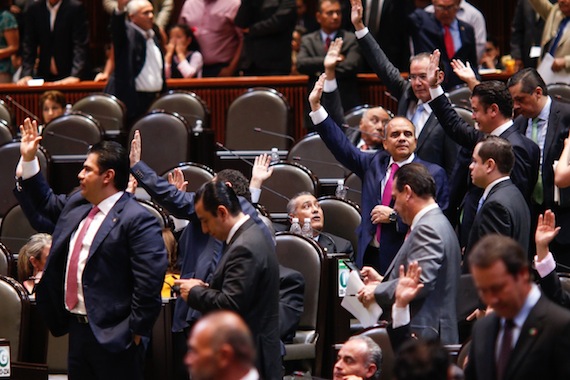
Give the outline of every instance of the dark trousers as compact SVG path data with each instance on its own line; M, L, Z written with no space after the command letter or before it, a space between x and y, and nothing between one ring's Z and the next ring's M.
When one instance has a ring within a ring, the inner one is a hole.
M74 316L70 316L69 346L68 363L68 378L71 380L111 380L115 379L120 380L128 379L137 380L143 380L143 375L145 351L144 345L142 342L138 345L132 344L127 350L120 352L111 352L102 347L96 339L88 323L80 323Z

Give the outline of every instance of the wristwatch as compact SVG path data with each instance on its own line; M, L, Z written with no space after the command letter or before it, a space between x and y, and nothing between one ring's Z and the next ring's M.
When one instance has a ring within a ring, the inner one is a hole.
M397 215L396 211L392 211L388 218L390 222L396 222L397 220Z

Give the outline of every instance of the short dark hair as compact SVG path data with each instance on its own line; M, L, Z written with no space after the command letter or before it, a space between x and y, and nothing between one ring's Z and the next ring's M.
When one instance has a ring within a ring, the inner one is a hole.
M317 11L320 13L322 10L322 3L326 2L330 2L332 4L341 4L340 0L319 0L318 3Z
M511 238L506 236L495 234L489 234L478 241L469 254L469 267L488 268L498 261L502 261L507 269L508 274L516 277L520 273L521 269L527 268L528 270L529 265L527 257L523 248L518 242Z
M515 159L511 143L507 140L499 136L487 135L480 143L478 155L482 160L483 162L491 158L494 160L500 173L505 174L510 174L514 166Z
M102 141L95 144L89 149L88 154L98 154L97 163L100 173L110 169L113 169L115 173L114 184L117 190L124 191L127 186L129 178L129 160L127 150L117 142L111 141Z
M226 207L232 216L237 216L242 210L238 199L232 187L227 185L226 183L218 179L218 180L207 182L200 187L196 193L195 200L196 205L201 199L205 210L211 213L212 215L217 216L217 210L218 206L222 206Z
M530 94L533 93L537 87L541 87L543 95L547 96L548 92L547 87L543 79L535 68L524 68L513 75L509 78L506 85L509 88L521 83L521 92Z
M394 364L394 377L400 380L446 380L450 363L448 352L438 341L427 341L420 339L410 339L404 343L396 356Z
M224 169L217 173L216 174L217 179L223 182L227 182L231 183L233 189L237 196L241 196L245 198L251 202L251 194L249 188L249 182L242 172L232 169Z
M435 198L436 192L435 180L427 169L423 164L415 163L410 163L401 167L395 174L396 189L401 193L406 185L409 185L413 192L418 196L424 199L430 198Z
M43 107L46 100L50 100L56 103L62 107L63 108L67 107L66 106L66 100L65 96L62 92L55 90L50 90L45 92L41 95L39 100L40 104L40 108L44 108Z
M492 80L494 81L486 81L479 84L474 87L471 97L478 97L480 102L484 105L485 110L493 104L497 104L500 112L505 118L511 118L513 114L513 100L509 91L505 84L503 82Z
M188 24L184 23L179 23L174 25L169 28L169 33L173 28L178 28L182 30L184 34L187 38L189 37L192 39L187 49L189 51L200 51L200 47L194 35L192 28L189 27Z

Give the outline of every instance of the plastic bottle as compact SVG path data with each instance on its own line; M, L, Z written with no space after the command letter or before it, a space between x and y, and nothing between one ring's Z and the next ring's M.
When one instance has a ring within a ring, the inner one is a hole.
M309 218L304 218L304 222L302 228L302 235L305 237L309 238L313 238L313 230L311 224L311 219Z
M337 182L337 186L335 192L336 197L341 199L345 199L347 194L347 189L344 184L344 180L343 179L339 179Z
M278 148L274 147L271 150L271 162L273 163L278 162L280 161L280 157L278 152Z
M67 115L71 114L72 112L72 106L69 102L67 105L66 103L64 114Z
M193 132L199 133L203 132L203 124L202 120L196 120L195 126L194 127Z
M294 233L300 235L302 234L302 229L299 223L299 219L297 218L293 218L292 221L291 226L289 231L292 233Z

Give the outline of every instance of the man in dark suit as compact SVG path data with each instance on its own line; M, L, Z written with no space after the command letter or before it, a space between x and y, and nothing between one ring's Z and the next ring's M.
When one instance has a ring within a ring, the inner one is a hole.
M449 177L452 173L459 147L451 138L446 135L430 107L428 103L431 99L429 92L429 85L426 80L426 74L429 61L429 54L419 54L413 57L409 64L409 80L403 79L397 67L391 63L387 56L375 40L362 21L362 8L359 0L352 0L352 20L356 30L356 35L364 56L368 60L369 64L377 75L387 87L390 94L398 100L397 115L404 116L413 121L416 130L417 140L416 154L422 159L436 164L444 168Z
M333 234L326 233L322 231L325 223L324 215L321 207L318 201L314 195L308 192L301 192L292 197L287 204L287 210L290 218L298 218L302 225L305 218L310 218L313 235L313 239L317 241L319 245L325 249L325 252L334 253L345 253L352 257L354 253L352 245L349 241Z
M560 157L564 144L564 140L568 135L570 124L570 105L554 100L549 96L545 83L536 70L531 67L520 71L512 76L506 84L514 102L514 111L517 116L514 121L514 126L524 135L534 140L540 149L539 179L533 193L531 206L532 226L535 226L538 215L549 209L553 210L561 227L566 230L570 230L570 209L566 207L561 207L554 199L555 190L553 165ZM563 233L558 235L550 246L558 262L570 265L570 234Z
M242 316L252 331L258 353L257 366L262 378L275 380L282 378L279 336L278 304L279 298L279 271L273 240L267 237L251 218L243 213L238 199L232 188L220 181L206 182L197 192L195 198L195 212L201 224L203 232L211 235L217 239L225 242L225 247L212 279L208 284L198 279L177 279L176 284L180 286L180 295L193 308L205 313L215 310L233 310Z
M393 118L386 127L386 138L384 142L384 151L378 151L373 154L362 152L351 144L342 131L328 115L327 111L319 104L325 80L324 74L317 82L309 97L312 111L311 117L318 133L337 160L361 178L362 182L362 222L357 231L358 237L358 250L355 263L360 267L365 263L376 268L380 273L384 272L400 248L407 231L407 226L398 218L392 207L391 186L386 186L400 166L410 162L418 162L424 164L436 180L436 199L442 209L447 207L448 199L447 178L444 170L437 165L421 160L413 153L416 145L415 130L410 121L401 117Z
M37 134L37 125L26 119L21 129L22 136L21 151L22 178L15 189L29 201L35 211L29 218L40 216L50 219L55 225L51 250L42 279L37 288L37 304L51 332L57 337L69 332L69 379L111 378L143 378L143 362L145 347L161 307L160 292L167 264L166 251L158 222L128 194L123 193L128 181L128 157L125 149L115 142L104 142L95 145L90 149L82 170L79 174L80 189L67 196L55 196L41 174L35 155L40 138Z
M471 347L465 374L467 380L498 379L496 380L565 379L570 378L570 312L549 301L531 281L527 254L520 245L510 238L497 235L488 235L475 246L470 255L469 260L474 281L483 302L493 309L492 313L476 323L473 330Z
M489 234L494 233L513 238L527 251L529 247L530 227L530 212L528 206L519 190L510 179L509 174L514 164L514 156L511 145L508 141L496 136L488 136L477 144L474 150L470 167L473 184L485 190L478 204L478 210L472 226L465 252L463 269L464 273L468 273L467 257L474 246L481 238Z
M477 123L479 129L475 129L462 119L453 109L439 84L442 80L438 67L439 57L439 51L435 50L432 55L428 71L428 82L430 86L430 93L433 100L429 103L445 132L466 150L472 151L477 143L487 134L497 135L506 139L511 143L515 157L515 163L510 176L514 184L518 187L528 204L538 176L540 153L537 145L531 140L522 135L512 121L513 100L503 83L496 81L487 81L479 84L474 87L471 99L471 103L473 110L473 118ZM460 227L460 243L463 248L466 244L476 212L478 202L482 194L482 190L471 186L468 190L463 203L463 217Z
M84 6L77 0L50 0L34 2L27 11L22 47L22 77L17 84L26 85L33 75L48 81L55 81L60 84L75 83L84 78L87 73L89 30L87 15ZM39 54L37 74L33 71ZM56 12L52 17L50 11Z
M119 0L117 8L111 17L111 31L113 39L115 62L115 68L105 88L105 92L114 95L125 103L127 110L127 121L129 126L139 117L146 113L151 103L155 100L159 93L166 91L166 83L164 71L164 59L160 47L159 38L153 30L153 5L147 0ZM125 12L128 13L130 23L126 20Z

